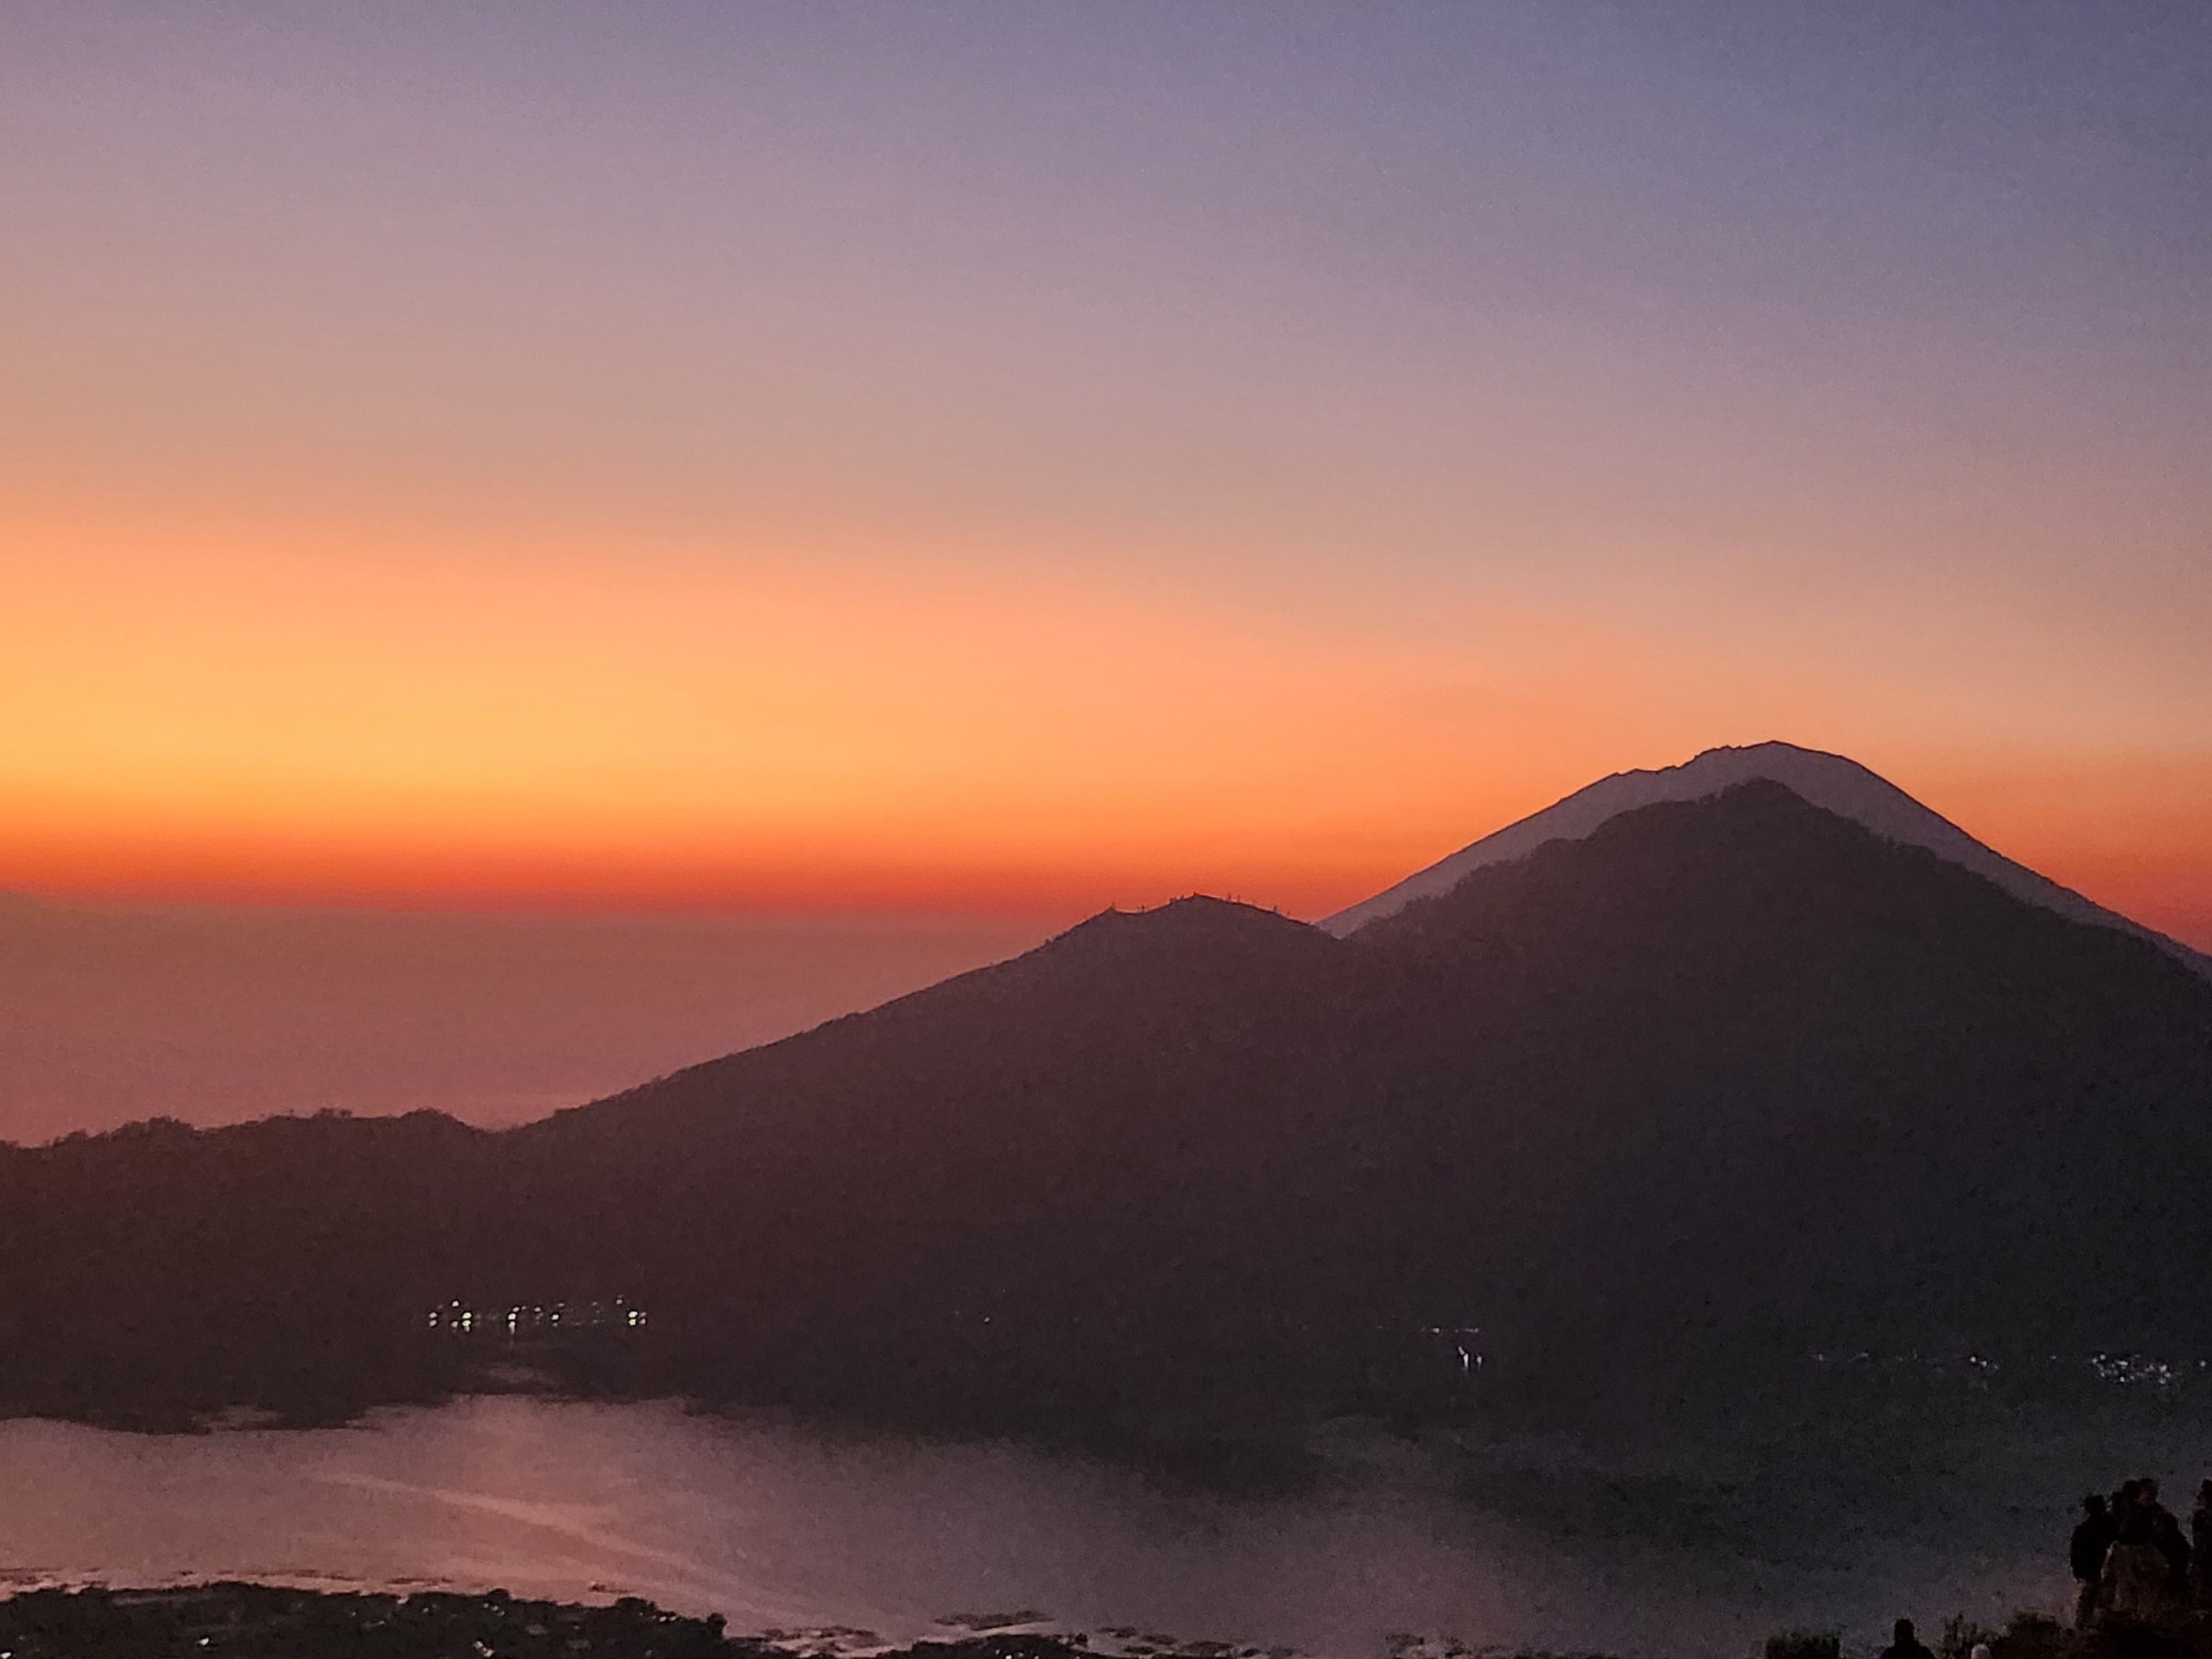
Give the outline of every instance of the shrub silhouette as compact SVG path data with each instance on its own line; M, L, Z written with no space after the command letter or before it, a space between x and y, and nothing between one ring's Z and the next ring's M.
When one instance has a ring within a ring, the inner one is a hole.
M1840 1659L1841 1644L1839 1632L1791 1630L1773 1633L1766 1638L1764 1648L1765 1659Z

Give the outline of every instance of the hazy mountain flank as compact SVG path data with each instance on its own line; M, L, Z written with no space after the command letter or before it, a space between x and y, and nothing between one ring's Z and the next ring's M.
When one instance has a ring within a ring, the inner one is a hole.
M1807 758L1820 779L1849 778L1859 811L1839 815L1768 777L1590 817L1589 790L1524 825L1572 826L1509 857L1473 859L1451 884L1323 929L1211 898L1096 917L1021 957L501 1135L346 1120L121 1134L0 1155L0 1395L49 1411L157 1388L197 1402L321 1387L333 1401L379 1397L460 1376L455 1348L422 1349L424 1310L621 1296L653 1310L650 1338L592 1362L601 1382L921 1420L1080 1433L1295 1424L1326 1410L1466 1410L1453 1334L1481 1329L1484 1409L1586 1422L1665 1404L1723 1415L1749 1391L1787 1394L1807 1352L1827 1346L2212 1346L2196 1268L2212 1241L2212 985L2156 942L1973 869L1905 797L1834 757Z

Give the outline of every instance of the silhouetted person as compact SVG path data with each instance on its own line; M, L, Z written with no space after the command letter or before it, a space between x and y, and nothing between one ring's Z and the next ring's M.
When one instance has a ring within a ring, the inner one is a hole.
M2093 1493L2083 1499L2085 1516L2072 1533L2069 1548L2070 1570L2077 1583L2075 1629L2089 1629L2100 1608L2106 1559L2117 1534L2116 1523L2105 1497Z
M2190 1586L2191 1545L2178 1518L2159 1501L2156 1480L2146 1477L2142 1482L2142 1502L2151 1520L2151 1540L2166 1569L2166 1590L2172 1604L2166 1611L2178 1612L2186 1605Z
M1929 1650L1917 1641L1913 1620L1901 1618L1894 1622L1893 1644L1881 1655L1881 1659L1936 1659Z
M2192 1586L2195 1600L2199 1606L2212 1606L2212 1479L2201 1483L2191 1518Z
M2130 1480L2123 1486L2112 1513L2117 1534L2107 1553L2100 1603L2106 1617L2124 1622L2148 1624L2160 1620L2169 1608L2168 1563L2160 1546L2154 1488L2148 1497L2145 1480Z

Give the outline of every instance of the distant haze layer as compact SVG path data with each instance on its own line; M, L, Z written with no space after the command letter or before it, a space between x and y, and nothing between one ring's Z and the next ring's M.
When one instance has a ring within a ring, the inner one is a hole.
M222 908L64 909L0 902L0 1138L27 1143L161 1115L204 1125L328 1108L377 1115L431 1107L486 1126L512 1123L617 1091L687 1064L790 1033L1029 948L1048 931L1042 923L951 918L813 921L428 915Z

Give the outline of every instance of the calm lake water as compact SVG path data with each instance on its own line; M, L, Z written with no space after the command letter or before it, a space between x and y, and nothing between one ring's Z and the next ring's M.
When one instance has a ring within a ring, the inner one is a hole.
M2047 1488L2007 1510L1945 1480L1965 1507L1923 1526L1868 1525L1848 1548L1744 1550L1668 1530L1666 1516L1627 1531L1574 1522L1575 1493L1619 1486L1560 1446L1506 1449L1491 1458L1522 1499L1491 1505L1458 1468L1381 1438L1347 1433L1331 1447L1331 1476L1298 1496L1229 1497L1164 1485L1130 1470L1004 1447L836 1438L779 1422L692 1415L672 1405L606 1406L490 1397L378 1416L348 1429L143 1437L44 1421L0 1422L0 1565L10 1584L243 1577L325 1587L446 1585L583 1600L635 1593L688 1613L722 1612L736 1631L861 1629L889 1640L946 1633L945 1620L1020 1614L1065 1628L1231 1641L1327 1656L1382 1655L1401 1632L1440 1651L1450 1641L1669 1654L1747 1652L1780 1623L1832 1623L1866 1635L1899 1610L1923 1618L2063 1602L2066 1483L2114 1448L2022 1446L1975 1469ZM2130 1442L2131 1469L2189 1457L2195 1431L2173 1424L2166 1446Z

